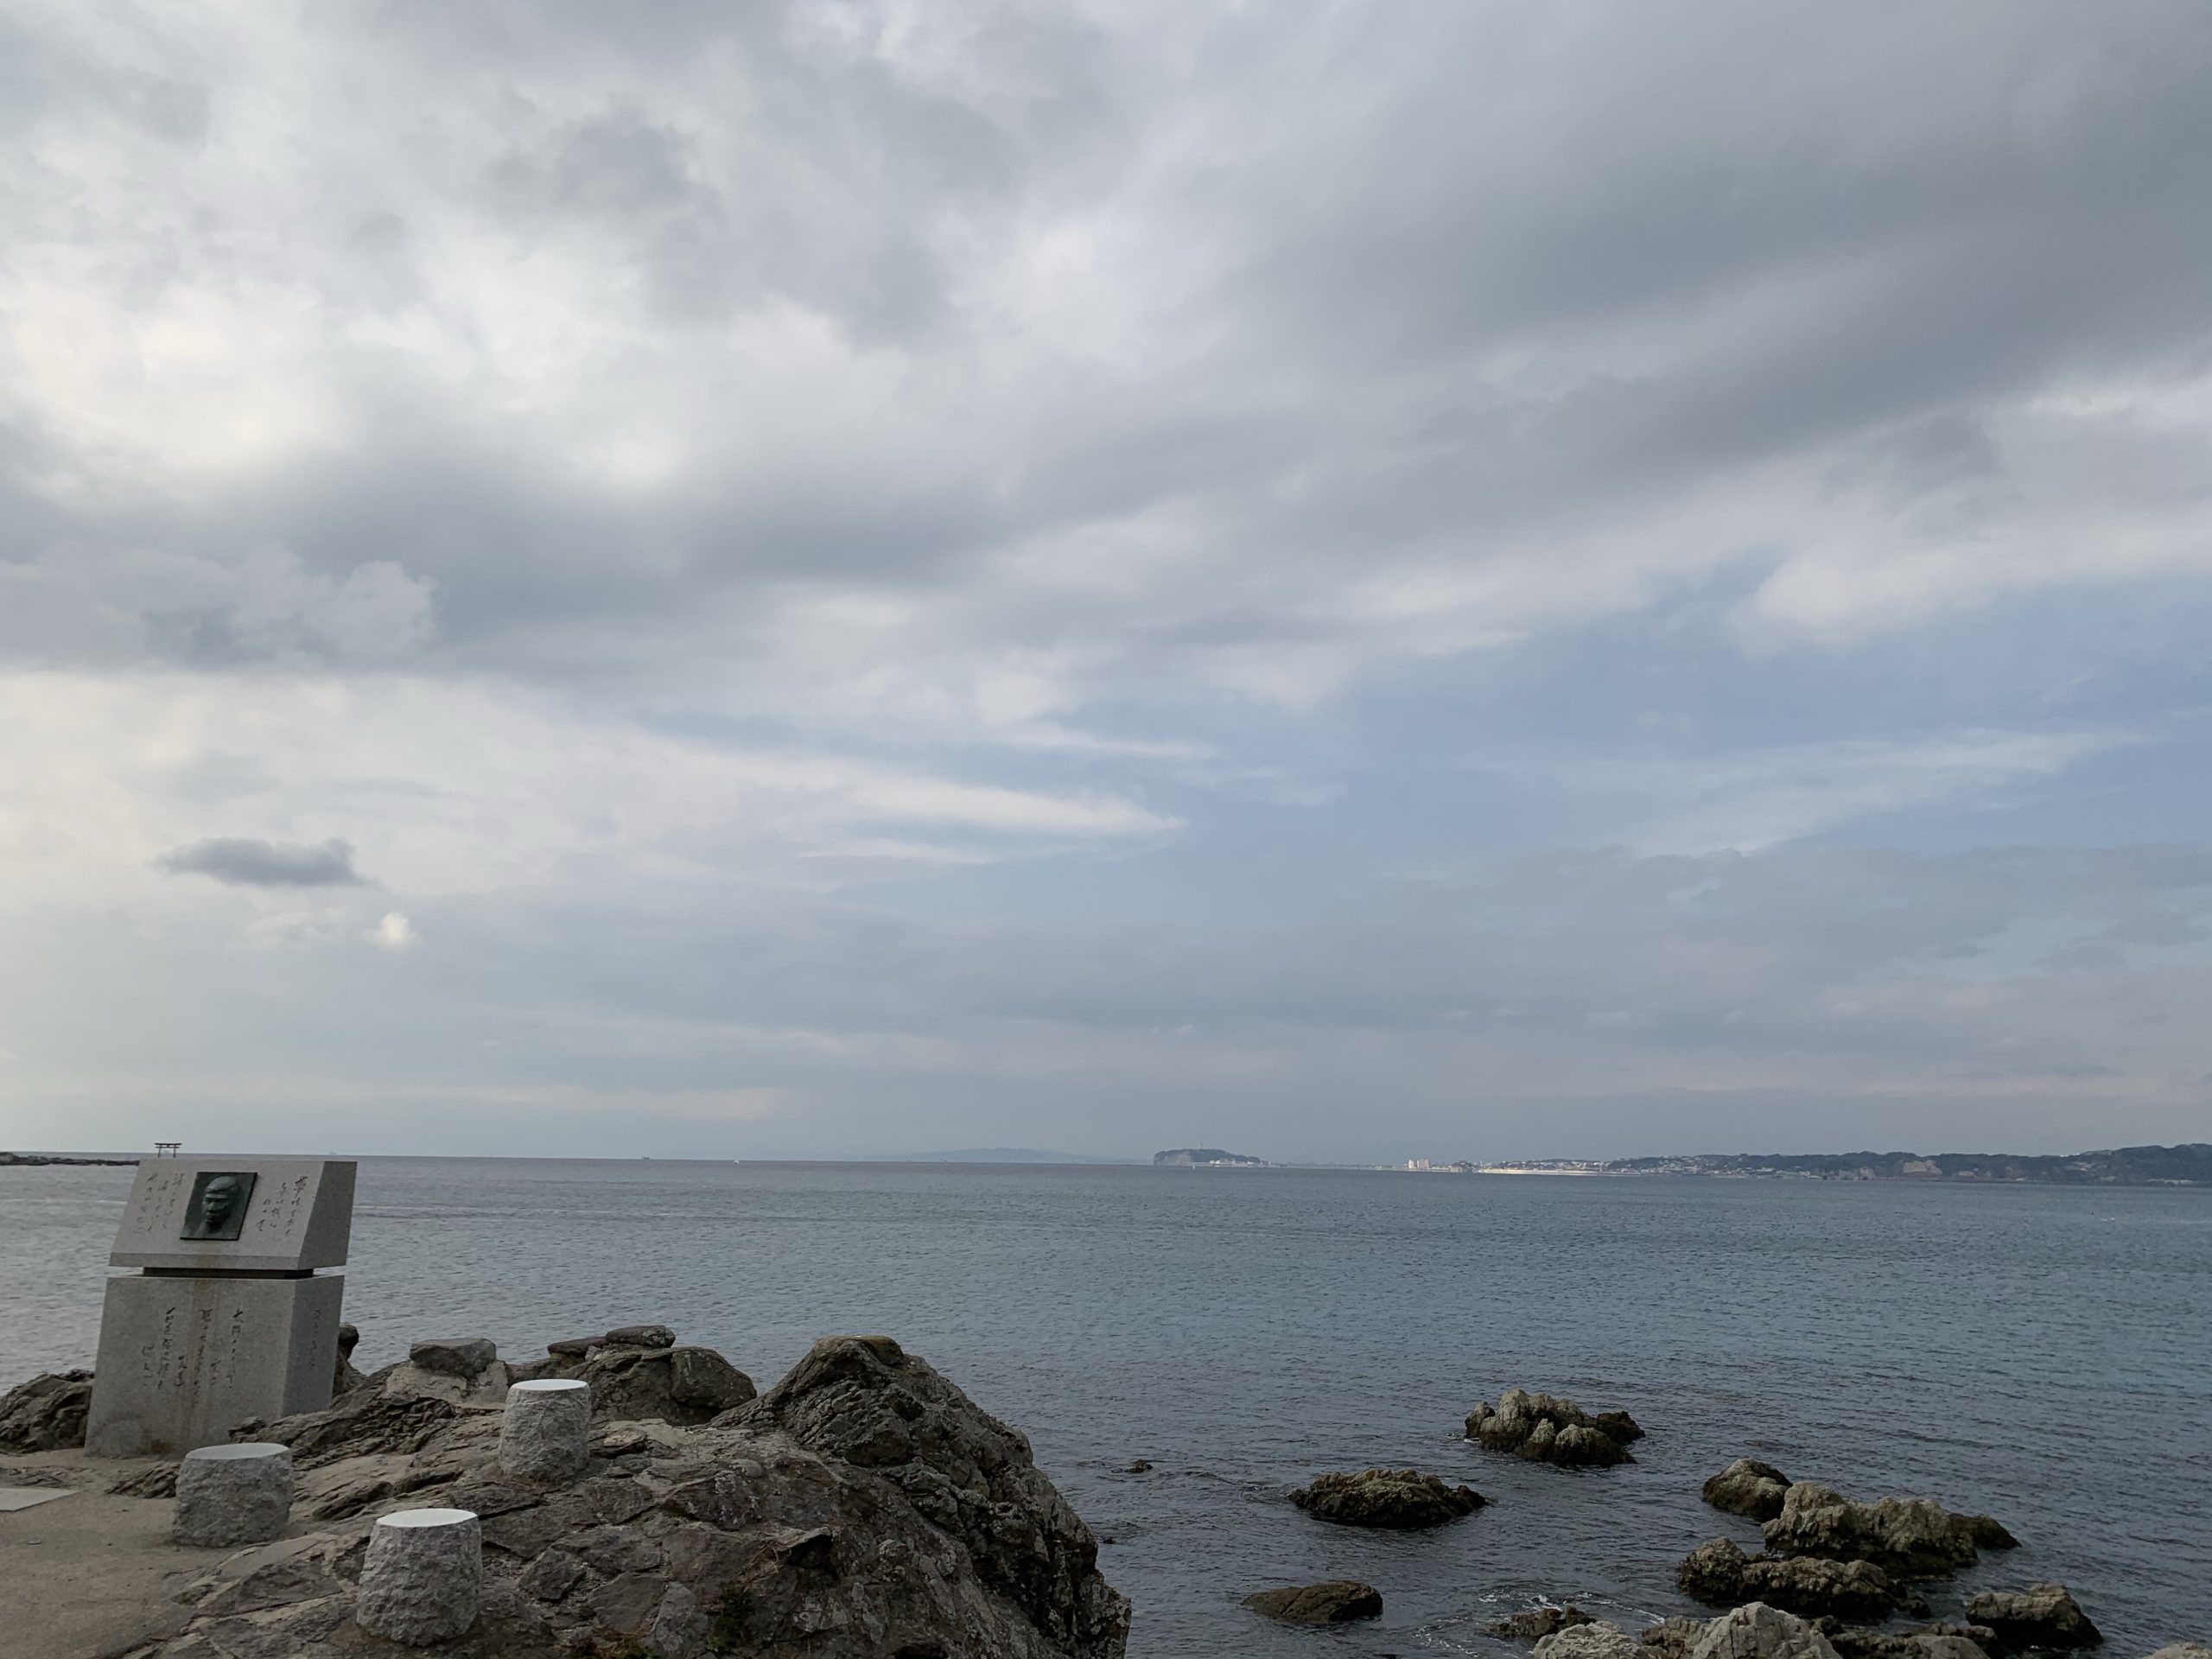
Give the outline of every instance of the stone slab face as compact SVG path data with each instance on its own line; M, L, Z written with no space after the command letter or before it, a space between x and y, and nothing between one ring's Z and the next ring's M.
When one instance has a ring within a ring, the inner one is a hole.
M175 1455L227 1440L229 1429L250 1417L267 1420L327 1407L331 1398L343 1287L343 1275L238 1279L147 1274L109 1278L85 1444L92 1456Z
M347 1255L357 1167L353 1160L225 1159L153 1159L140 1162L110 1260L114 1267L222 1272L297 1271L343 1265Z

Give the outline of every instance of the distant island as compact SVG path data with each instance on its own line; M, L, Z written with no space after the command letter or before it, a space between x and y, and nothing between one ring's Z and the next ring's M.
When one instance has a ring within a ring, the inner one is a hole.
M1153 1160L1154 1166L1267 1166L1268 1160L1216 1147L1201 1147L1163 1150L1155 1154Z
M1842 1154L1705 1154L1601 1160L1555 1160L1412 1166L1444 1173L1533 1173L1601 1175L1686 1175L1747 1178L1770 1177L1847 1180L1933 1180L1980 1184L2212 1185L2212 1143L2188 1143L2171 1147L2143 1146L2050 1155L1980 1153L1859 1152Z
M23 1154L0 1150L0 1166L85 1166L124 1167L136 1166L140 1160L134 1158L114 1158L54 1154Z

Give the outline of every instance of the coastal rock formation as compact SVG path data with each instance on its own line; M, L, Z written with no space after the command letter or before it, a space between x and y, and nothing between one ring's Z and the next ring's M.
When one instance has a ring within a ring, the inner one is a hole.
M1606 1621L1590 1620L1562 1629L1537 1641L1534 1651L1536 1659L1650 1659L1649 1651L1618 1625Z
M1535 1642L1563 1630L1593 1622L1590 1615L1571 1605L1542 1605L1495 1621L1487 1627L1488 1634L1509 1639Z
M38 1375L0 1396L0 1451L27 1452L82 1446L85 1440L86 1421L92 1396L93 1375L88 1369Z
M874 1471L897 1486L914 1510L963 1544L983 1584L1027 1610L1046 1638L1076 1654L1121 1650L1128 1606L1096 1573L1096 1540L1034 1463L1027 1436L978 1409L957 1388L887 1336L825 1337L770 1391L716 1421L758 1432L772 1426L809 1451Z
M1990 1591L1975 1595L1966 1603L1967 1618L1993 1630L2002 1651L2072 1649L2101 1644L2104 1637L2063 1586L2055 1583L2037 1583L2018 1591Z
M1986 1659L1998 1646L1994 1632L1986 1626L1931 1624L1899 1631L1868 1627L1840 1627L1837 1621L1823 1621L1824 1632L1843 1659Z
M1354 1580L1337 1580L1306 1586L1288 1586L1256 1592L1243 1599L1243 1605L1265 1616L1286 1623L1306 1625L1325 1625L1381 1616L1382 1607L1382 1597L1373 1586Z
M1712 1621L1691 1650L1690 1659L1839 1659L1836 1650L1819 1630L1802 1618L1764 1602L1751 1602Z
M423 1370L462 1379L474 1379L486 1371L497 1358L497 1347L490 1338L477 1338L420 1340L411 1344L409 1353L410 1363Z
M485 1550L481 1614L469 1635L446 1650L479 1659L563 1659L582 1654L684 1659L739 1652L770 1659L942 1659L982 1653L1013 1659L1122 1659L1128 1606L1097 1574L1094 1539L1032 1462L1026 1440L985 1414L923 1362L882 1338L827 1338L774 1389L710 1425L608 1421L595 1431L591 1466L575 1481L558 1484L506 1476L495 1460L500 1415L423 1395L433 1418L417 1450L344 1456L302 1478L303 1498L386 1484L388 1492L316 1530L231 1555L195 1586L189 1627L157 1651L163 1659L386 1652L353 1622L364 1547L372 1514L395 1507L459 1507L480 1516ZM385 1403L342 1420L378 1444L392 1437L369 1427L393 1408L381 1387L360 1391ZM300 1433L330 1451L344 1439L334 1420Z
M1625 1446L1643 1433L1625 1412L1608 1412L1592 1416L1567 1400L1516 1388L1505 1390L1496 1407L1479 1402L1465 1420L1465 1437L1493 1451L1510 1452L1528 1459L1573 1466L1604 1466L1630 1460Z
M1674 1617L1659 1621L1638 1633L1637 1641L1646 1649L1644 1659L1687 1659L1690 1652L1702 1638L1711 1620Z
M1373 1468L1360 1472L1326 1472L1290 1495L1293 1502L1316 1518L1339 1524L1403 1529L1428 1528L1455 1520L1484 1506L1487 1500L1466 1485L1449 1485L1438 1477L1414 1471Z
M1756 1459L1738 1458L1719 1474L1707 1479L1700 1491L1704 1501L1714 1508L1764 1522L1780 1516L1790 1481L1777 1467Z
M1886 1497L1870 1503L1855 1502L1823 1485L1802 1481L1788 1486L1780 1512L1762 1529L1768 1552L1777 1554L1870 1562L1897 1578L1921 1579L1945 1576L1976 1562L1980 1548L2012 1548L2018 1540L1990 1516L1956 1514L1927 1499Z
M2168 1644L2154 1651L2147 1659L2212 1659L2212 1647L2191 1642Z
M365 1382L364 1376L351 1362L359 1340L359 1329L348 1322L339 1325L333 1385L333 1400L345 1395Z
M552 1345L546 1358L514 1370L515 1379L566 1378L585 1381L591 1389L594 1417L626 1420L649 1419L688 1425L699 1425L754 1399L757 1391L751 1379L711 1348L675 1344L673 1332L664 1325L620 1327L594 1341L563 1341Z
M1677 1570L1677 1585L1687 1593L1712 1605L1732 1606L1757 1602L1807 1617L1831 1616L1848 1619L1882 1618L1902 1608L1909 1611L1920 1604L1880 1568L1866 1560L1839 1561L1819 1557L1750 1556L1731 1541L1719 1538L1700 1546L1687 1556Z

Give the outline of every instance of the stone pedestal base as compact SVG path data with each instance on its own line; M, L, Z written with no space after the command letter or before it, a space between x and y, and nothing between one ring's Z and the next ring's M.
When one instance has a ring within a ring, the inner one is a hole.
M149 1275L111 1277L108 1282L85 1445L92 1456L174 1455L227 1440L229 1429L251 1417L270 1420L330 1404L343 1286L342 1276L245 1278Z
M454 1509L420 1509L386 1514L372 1528L360 1573L355 1617L362 1629L409 1646L428 1646L466 1634L478 1617L481 1580L481 1544L479 1518L473 1511Z
M288 1523L294 1491L294 1472L289 1448L277 1443L209 1446L188 1452L178 1467L172 1538L178 1544L203 1548L228 1548L270 1541L282 1535Z

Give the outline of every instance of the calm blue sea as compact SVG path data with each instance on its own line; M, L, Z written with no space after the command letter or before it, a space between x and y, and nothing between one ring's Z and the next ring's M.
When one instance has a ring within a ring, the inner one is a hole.
M1135 1656L1510 1653L1479 1627L1539 1596L1565 1597L1630 1624L1689 1608L1671 1588L1675 1561L1705 1537L1757 1532L1700 1505L1698 1483L1735 1455L1752 1453L1854 1494L1916 1493L1999 1516L2026 1543L1934 1596L1941 1613L1974 1587L2055 1577L2072 1586L2125 1659L2177 1639L2212 1639L2212 1192L1433 1176L1397 1173L493 1160L365 1161L346 1305L372 1368L422 1336L489 1334L511 1355L620 1323L657 1319L723 1351L766 1386L824 1332L890 1332L1031 1436L1041 1463L1102 1536L1106 1573L1135 1603ZM0 1384L92 1356L105 1258L129 1171L0 1168ZM1460 1440L1466 1409L1516 1382L1633 1412L1649 1432L1631 1468L1577 1474L1521 1465ZM1371 1535L1309 1521L1282 1495L1319 1470L1412 1463L1478 1486L1494 1506L1428 1535ZM1386 1618L1345 1633L1277 1630L1236 1605L1254 1587L1337 1575L1366 1578L1383 1592Z

